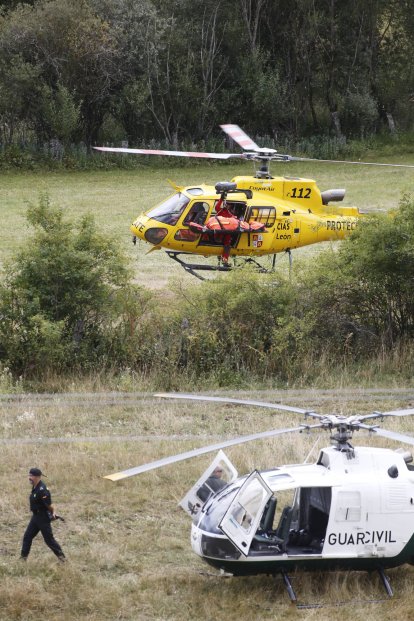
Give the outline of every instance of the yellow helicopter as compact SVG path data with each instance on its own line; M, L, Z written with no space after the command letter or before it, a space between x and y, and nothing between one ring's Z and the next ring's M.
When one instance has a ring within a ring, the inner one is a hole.
M332 202L342 201L345 195L345 189L332 189L321 192L313 179L294 177L271 177L268 164L273 161L326 161L280 154L274 149L259 147L244 131L234 124L226 124L220 126L226 134L243 149L243 153L210 153L103 147L94 147L99 151L152 155L223 159L233 158L260 162L260 167L254 176L236 176L229 182L220 182L213 186L202 184L183 187L172 184L176 192L157 206L137 217L131 227L134 244L138 238L153 245L150 251L164 248L170 258L174 259L188 272L203 279L197 272L203 270L228 271L231 267L229 258L243 257L262 271L267 271L254 259L267 255L273 255L273 269L277 253L287 252L291 261L291 250L320 242L342 239L353 231L362 215L356 207L344 207L332 206ZM180 255L216 256L218 260L216 265L187 263ZM405 167L404 165L368 163L347 161L342 163Z

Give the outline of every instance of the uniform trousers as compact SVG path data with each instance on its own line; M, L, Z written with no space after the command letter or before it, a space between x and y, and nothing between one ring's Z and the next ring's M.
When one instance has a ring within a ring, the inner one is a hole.
M49 518L47 513L42 513L33 514L33 515L28 525L23 537L21 556L25 558L29 555L33 539L34 539L40 531L46 544L53 552L56 556L64 558L64 554L60 545L54 538Z

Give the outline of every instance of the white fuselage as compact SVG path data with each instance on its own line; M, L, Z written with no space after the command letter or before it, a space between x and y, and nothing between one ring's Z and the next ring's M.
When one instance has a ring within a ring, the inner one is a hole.
M237 504L238 496L247 477L239 478L205 504L198 520L193 524L191 538L193 550L213 565L237 573L241 563L245 566L241 573L257 573L278 566L299 566L312 567L317 564L368 568L370 563L390 566L414 559L414 552L411 548L414 529L414 474L400 453L387 449L360 447L352 454L331 447L322 449L317 464L286 465L257 475L250 499L248 490L243 491L242 500ZM274 498L278 505L272 526L265 532L261 528L268 506L268 498ZM263 500L262 506L258 510L257 491L260 476L270 493ZM240 514L240 506L252 514L248 523L238 522L235 506ZM283 544L276 541L283 538Z

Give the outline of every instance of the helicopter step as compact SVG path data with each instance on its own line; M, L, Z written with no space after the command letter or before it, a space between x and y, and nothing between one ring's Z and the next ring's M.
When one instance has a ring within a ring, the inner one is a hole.
M186 262L179 258L179 255L191 255L192 253L176 251L167 251L167 255L181 265L184 270L201 280L207 280L197 273L197 271L211 271L228 272L234 269L235 265L226 264L222 262L215 265L186 263ZM253 265L260 273L268 273L274 269L274 262L271 270L266 269L253 258L243 258L245 264Z

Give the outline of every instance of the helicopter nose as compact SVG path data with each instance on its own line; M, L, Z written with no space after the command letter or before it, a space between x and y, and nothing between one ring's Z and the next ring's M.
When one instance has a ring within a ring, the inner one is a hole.
M157 245L162 242L168 233L168 230L165 228L160 228L150 228L145 231L144 236L147 241L152 244Z

